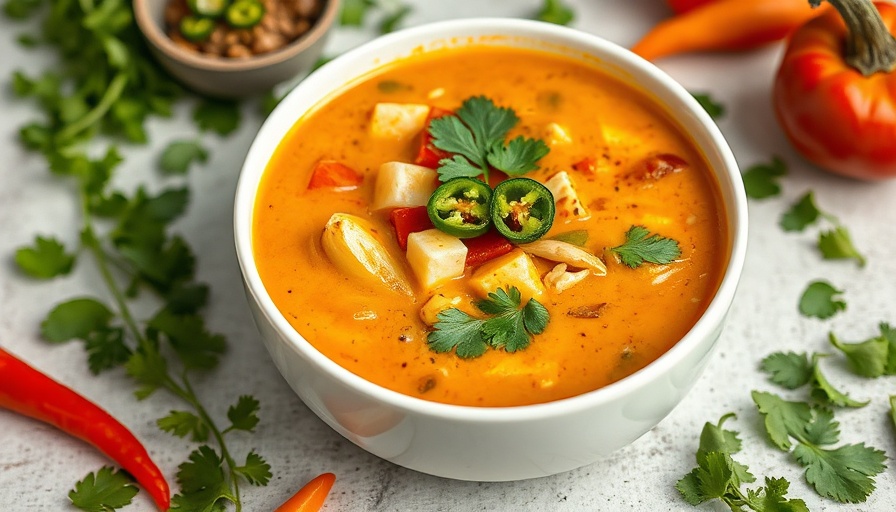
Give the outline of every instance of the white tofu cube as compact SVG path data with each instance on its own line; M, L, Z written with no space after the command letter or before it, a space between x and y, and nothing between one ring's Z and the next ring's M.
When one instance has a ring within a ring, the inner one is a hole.
M436 229L430 229L420 232L412 233L408 236L407 247L407 260L419 282L425 289L429 290L446 281L464 275L465 263L468 249L459 239Z
M547 125L545 129L545 137L549 145L553 146L558 145L563 145L572 143L573 139L568 129L562 125L552 122Z
M373 110L370 127L371 134L375 137L401 140L414 137L423 129L430 110L429 105L417 104L377 103Z
M544 293L545 289L541 281L539 272L529 255L521 249L516 249L511 252L490 261L479 267L469 281L471 286L478 294L484 298L499 288L505 288L513 286L519 289L524 304L531 298L538 298Z
M564 219L566 221L589 218L590 214L580 200L575 187L570 177L567 172L562 171L555 174L543 184L549 189L554 197L556 208L555 217Z
M400 162L388 162L382 164L377 175L374 190L374 197L370 208L374 211L389 208L416 206L426 205L431 195L438 186L438 175L436 171L426 167Z

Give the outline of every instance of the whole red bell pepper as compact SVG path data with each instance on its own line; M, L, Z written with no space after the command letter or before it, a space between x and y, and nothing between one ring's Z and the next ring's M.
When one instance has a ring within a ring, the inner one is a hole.
M873 3L869 0L828 0L835 8L810 21L793 33L775 79L773 98L778 120L795 148L810 161L829 171L856 178L871 180L896 176L896 40L892 35L896 29L896 6L888 2ZM822 0L810 0L813 5L819 5Z
M170 490L165 478L137 438L124 426L105 411L72 390L48 377L0 348L0 407L7 409L52 425L69 434L85 441L97 448L117 463L135 479L150 495L160 510L168 510L170 505Z

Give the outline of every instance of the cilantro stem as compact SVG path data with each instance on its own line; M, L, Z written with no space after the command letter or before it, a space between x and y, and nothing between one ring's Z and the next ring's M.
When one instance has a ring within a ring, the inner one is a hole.
M120 72L113 78L100 101L94 107L78 120L66 126L57 133L57 140L64 142L71 139L103 118L112 106L121 96L128 81L126 73Z

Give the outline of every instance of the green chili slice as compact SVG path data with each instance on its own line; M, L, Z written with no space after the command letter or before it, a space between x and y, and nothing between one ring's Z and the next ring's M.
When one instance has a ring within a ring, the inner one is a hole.
M552 225L555 212L555 202L552 194L543 184L528 178L514 178L502 182L495 187L490 207L490 213L491 219L499 233L512 242L517 243L528 243L536 240L548 232Z
M226 9L225 18L228 24L235 28L250 28L259 23L265 14L265 7L259 0L236 0Z
M216 23L214 19L195 16L186 16L180 20L179 28L181 33L186 40L197 42L207 39L216 27Z
M437 188L430 197L427 206L427 212L434 226L438 229L450 235L460 238L470 238L482 235L487 232L491 224L489 212L489 205L492 193L488 185L479 180L465 177L459 177L448 180Z
M192 12L198 16L205 17L218 17L224 14L225 11L229 4L229 0L188 0L188 6Z

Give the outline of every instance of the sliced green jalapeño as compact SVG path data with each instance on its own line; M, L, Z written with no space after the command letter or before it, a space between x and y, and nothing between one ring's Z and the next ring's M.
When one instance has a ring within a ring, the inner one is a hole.
M479 180L465 177L459 177L448 180L437 188L430 197L427 206L427 212L434 226L438 229L450 235L460 238L470 238L482 235L487 232L490 226L489 205L492 193L488 185Z
M257 0L236 0L228 6L225 13L225 18L228 24L235 28L250 28L259 23L265 14L266 10L263 4Z
M552 194L543 184L528 178L515 178L504 181L497 185L493 193L490 210L491 219L498 231L511 242L518 243L528 243L536 240L548 232L552 225L555 212L555 202Z
M209 37L216 27L216 23L213 19L195 16L186 16L180 20L179 29L184 38L190 41L197 42L203 41Z

